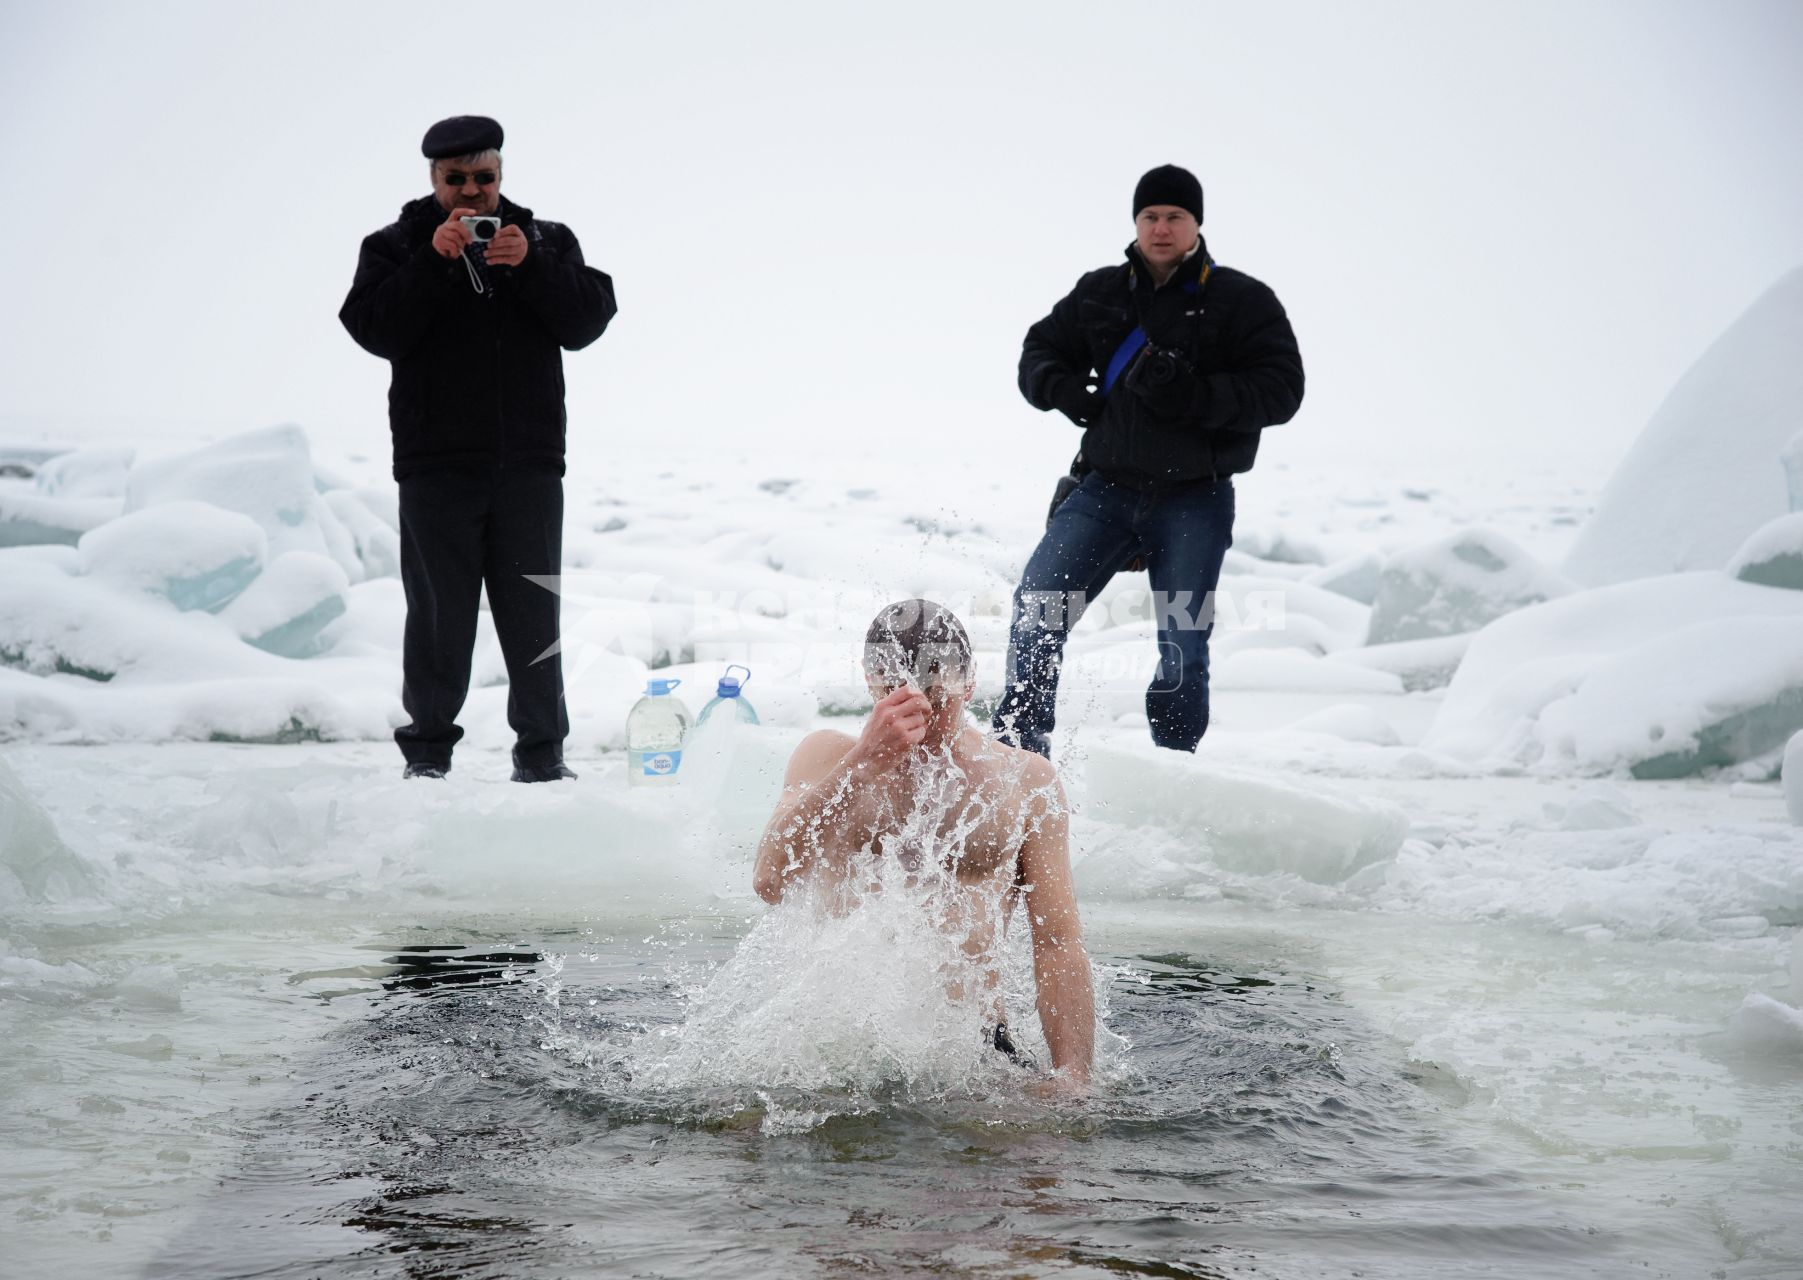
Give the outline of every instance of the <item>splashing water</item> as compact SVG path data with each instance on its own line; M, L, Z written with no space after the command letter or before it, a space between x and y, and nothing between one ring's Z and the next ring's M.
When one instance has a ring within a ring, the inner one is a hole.
M825 822L850 826L859 800L874 807L876 835L837 867L794 884L782 903L758 920L728 962L688 987L683 1020L622 1038L600 1038L560 1022L560 1050L602 1070L601 1088L756 1096L766 1105L766 1123L817 1123L882 1099L1013 1094L1039 1074L994 1047L995 1027L1003 1023L1030 1062L1050 1062L1034 1011L1035 988L1028 926L1012 912L1018 892L1013 857L996 861L995 832L1043 821L1043 809L1030 812L1021 795L1024 761L1015 753L985 756L983 769L966 768L950 744L916 752L899 772L899 786L847 785L828 803Z

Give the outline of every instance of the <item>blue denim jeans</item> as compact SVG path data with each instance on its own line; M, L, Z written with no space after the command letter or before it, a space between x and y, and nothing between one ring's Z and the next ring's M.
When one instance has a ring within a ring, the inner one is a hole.
M1235 490L1229 477L1157 491L1144 491L1108 480L1093 470L1060 506L1029 561L1015 595L1004 696L994 718L994 731L1005 741L1048 756L1065 639L1092 600L1131 557L1142 555L1148 567L1160 661L1144 700L1154 743L1170 749L1193 751L1208 726L1208 642L1213 620L1213 596L1232 535Z

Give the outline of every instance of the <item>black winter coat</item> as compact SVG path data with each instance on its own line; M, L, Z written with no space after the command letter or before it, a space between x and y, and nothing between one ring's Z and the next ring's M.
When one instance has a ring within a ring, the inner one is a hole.
M1263 428L1291 420L1304 396L1304 373L1297 343L1283 307L1269 287L1242 272L1214 265L1199 293L1195 289L1208 257L1205 243L1162 287L1154 288L1152 273L1133 245L1124 264L1087 273L1049 315L1028 329L1019 368L1019 386L1026 399L1038 409L1060 409L1086 427L1081 446L1082 462L1110 478L1141 487L1168 485L1247 471L1252 467ZM1084 392L1085 383L1096 383L1134 327L1143 324L1151 344L1183 352L1193 367L1157 407L1128 389L1123 375L1100 405Z
M354 282L338 314L357 344L392 363L389 412L397 480L419 470L452 466L490 467L515 462L550 463L563 470L566 424L561 349L577 350L598 339L617 310L611 281L606 274L585 265L575 234L502 197L502 224L522 226L530 247L520 267L488 266L489 297L473 290L464 261L440 258L429 242L446 215L431 195L406 203L399 220L363 239Z

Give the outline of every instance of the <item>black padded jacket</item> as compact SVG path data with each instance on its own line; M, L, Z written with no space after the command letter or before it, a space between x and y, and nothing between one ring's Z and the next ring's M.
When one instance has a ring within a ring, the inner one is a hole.
M585 265L577 239L569 229L502 198L502 223L521 226L530 241L527 256L518 267L489 266L487 293L475 292L464 262L438 257L429 242L446 215L432 196L408 202L397 221L364 238L353 284L338 315L359 346L391 362L389 409L395 477L443 467L492 467L517 463L564 465L566 425L561 351L582 349L601 335L617 310L610 276Z
M1296 339L1281 303L1269 286L1237 270L1213 265L1197 288L1209 255L1205 244L1161 287L1154 287L1152 273L1133 245L1124 264L1087 273L1051 313L1028 329L1019 366L1019 386L1026 399L1038 409L1059 409L1085 426L1081 447L1082 463L1110 478L1141 488L1168 486L1243 472L1252 468L1263 428L1291 420L1304 395L1304 371ZM1123 376L1099 403L1084 388L1096 383L1135 326L1143 326L1151 343L1183 353L1194 370L1175 397L1156 406L1129 390Z

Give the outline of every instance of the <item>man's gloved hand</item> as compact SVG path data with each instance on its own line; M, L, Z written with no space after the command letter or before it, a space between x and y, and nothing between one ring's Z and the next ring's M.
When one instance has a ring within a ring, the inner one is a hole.
M1053 406L1075 424L1082 427L1087 427L1095 423L1101 416L1104 402L1102 397L1090 389L1084 379L1075 377L1064 377L1052 388L1051 397Z

